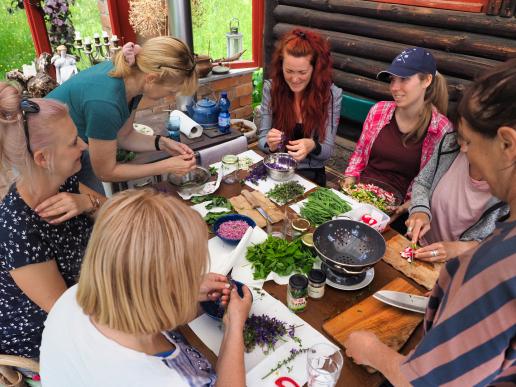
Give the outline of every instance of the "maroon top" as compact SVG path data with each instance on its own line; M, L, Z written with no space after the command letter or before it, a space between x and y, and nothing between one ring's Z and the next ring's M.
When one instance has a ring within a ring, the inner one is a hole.
M424 137L417 143L408 143L405 147L402 142L403 136L398 127L395 116L391 120L380 132L373 144L367 166L361 175L361 178L373 178L389 184L399 192L404 198L412 180L419 174L422 150Z

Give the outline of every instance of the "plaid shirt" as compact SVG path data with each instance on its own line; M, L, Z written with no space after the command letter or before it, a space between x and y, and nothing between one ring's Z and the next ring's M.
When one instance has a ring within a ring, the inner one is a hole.
M351 176L359 178L361 173L367 166L373 144L379 133L392 119L396 106L395 102L391 101L380 101L371 108L363 125L363 129L354 151L350 158L348 167L345 171L345 176ZM438 112L434 106L431 120L422 148L422 154L420 164L420 170L424 167L429 160L436 146L446 132L452 132L453 128L448 118ZM412 181L406 194L406 200L410 199L412 188Z

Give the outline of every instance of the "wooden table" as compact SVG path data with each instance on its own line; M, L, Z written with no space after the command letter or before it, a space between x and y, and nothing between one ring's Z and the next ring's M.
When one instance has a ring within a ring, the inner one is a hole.
M322 329L322 324L328 320L349 308L353 305L368 297L394 279L402 276L419 290L426 291L425 289L393 268L382 260L374 266L375 274L373 282L368 286L360 290L352 291L341 291L326 285L324 297L320 300L309 299L307 310L299 315L305 321L331 340ZM358 387L366 386L370 387L379 386L386 379L379 373L371 374L367 373L364 368L353 363L349 358L345 358L344 365L337 386ZM215 365L217 358L192 331L189 327L185 326L179 329L190 342L190 343L202 352ZM286 304L286 295L287 287L278 285L271 281L267 281L263 288L277 299ZM249 189L249 187L238 184L221 184L217 194L228 198L240 194L242 189ZM406 355L422 338L422 326L420 325L401 351ZM327 173L328 187L338 188L338 181L342 176L331 170ZM155 187L162 191L169 192L179 197L175 192L175 188L169 182L161 182ZM383 235L387 242L399 233L393 230L385 231Z
M231 129L229 133L214 137L209 137L203 133L199 138L190 139L182 133L180 135L180 141L184 144L188 145L193 151L198 151L216 145L223 143L243 135L243 134L236 130ZM158 112L160 113L144 114L146 115L140 114L135 117L135 123L146 125L153 129L155 134L168 135L165 127L169 114L168 112ZM169 152L159 151L151 151L147 152L138 152L135 158L129 163L142 164L154 162L170 157Z

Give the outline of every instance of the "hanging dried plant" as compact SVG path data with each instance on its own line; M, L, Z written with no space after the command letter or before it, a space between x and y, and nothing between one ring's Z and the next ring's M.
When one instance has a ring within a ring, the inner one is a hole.
M135 32L144 37L158 36L159 35L166 34L167 20L167 7L165 1L161 0L130 0L129 21Z

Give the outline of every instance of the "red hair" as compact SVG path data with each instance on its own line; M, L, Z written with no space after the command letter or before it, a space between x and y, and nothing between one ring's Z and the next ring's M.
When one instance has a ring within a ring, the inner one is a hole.
M283 59L285 54L297 57L311 56L310 62L313 67L311 78L304 92L301 104L301 110L305 138L316 134L319 140L323 142L326 132L326 123L328 119L328 106L330 99L332 80L332 62L329 43L318 34L297 28L284 35L275 49L272 60L271 73L272 84L271 95L271 109L273 113L273 126L285 132L286 136L290 138L297 120L294 109L294 94L286 82L283 75Z

